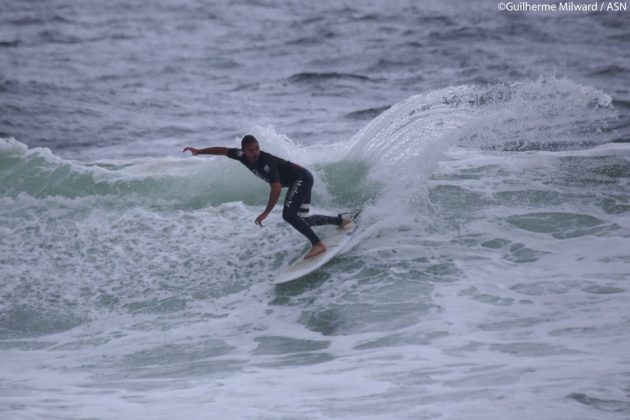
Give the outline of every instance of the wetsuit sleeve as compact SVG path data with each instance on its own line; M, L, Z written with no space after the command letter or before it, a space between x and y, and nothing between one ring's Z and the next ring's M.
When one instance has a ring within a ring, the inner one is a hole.
M242 150L241 149L233 148L229 148L227 153L227 157L232 159L241 161L244 154Z

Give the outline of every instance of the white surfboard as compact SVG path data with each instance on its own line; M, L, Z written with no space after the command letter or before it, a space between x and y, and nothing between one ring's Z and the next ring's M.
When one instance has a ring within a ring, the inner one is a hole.
M282 284L300 278L318 269L328 262L340 252L341 252L350 240L356 226L355 222L351 222L342 229L337 229L329 236L323 239L323 241L327 248L325 252L306 260L304 258L308 251L302 255L288 267L274 280L274 284Z

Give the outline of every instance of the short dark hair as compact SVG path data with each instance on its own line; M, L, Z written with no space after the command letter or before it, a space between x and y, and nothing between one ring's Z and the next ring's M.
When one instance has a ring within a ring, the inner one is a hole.
M244 149L245 149L246 146L252 143L258 143L258 141L253 135L249 135L249 134L243 137L241 141L241 148Z

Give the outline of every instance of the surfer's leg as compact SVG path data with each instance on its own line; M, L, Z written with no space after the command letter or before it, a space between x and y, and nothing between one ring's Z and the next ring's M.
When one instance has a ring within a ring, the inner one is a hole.
M308 224L310 226L333 225L341 225L343 220L341 215L335 216L337 217L322 215L314 215L304 218L304 219Z
M313 245L320 243L321 241L313 231L305 219L299 216L299 214L303 202L308 194L309 196L313 181L312 176L306 172L309 175L296 180L290 188L286 195L283 210L283 219L287 222L302 234L308 238Z
M319 215L315 215L304 218L309 225L309 226L332 225L336 225L340 229L342 229L352 222L352 219L343 216L340 214L335 217L331 216Z
M334 225L341 225L343 221L341 214L335 217L323 215L316 215L308 216L310 208L311 198L311 189L309 188L304 200L300 207L300 212L299 210L298 215L304 219L309 226Z

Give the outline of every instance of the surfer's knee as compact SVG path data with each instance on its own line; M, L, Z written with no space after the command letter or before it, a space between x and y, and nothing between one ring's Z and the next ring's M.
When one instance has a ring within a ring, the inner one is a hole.
M293 212L292 212L285 207L283 210L282 215L283 220L290 223L299 217Z

